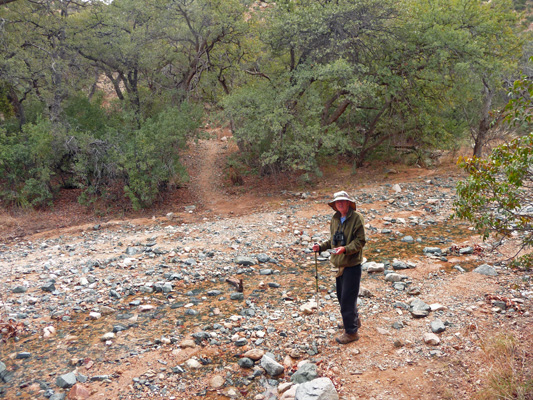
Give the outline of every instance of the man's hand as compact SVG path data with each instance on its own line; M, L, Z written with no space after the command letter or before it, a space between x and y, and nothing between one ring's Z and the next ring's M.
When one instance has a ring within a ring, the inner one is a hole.
M346 252L346 251L345 247L342 246L334 249L333 250L335 254L342 254Z
M319 244L315 243L312 248L312 249L314 252L318 252L320 249L320 248Z

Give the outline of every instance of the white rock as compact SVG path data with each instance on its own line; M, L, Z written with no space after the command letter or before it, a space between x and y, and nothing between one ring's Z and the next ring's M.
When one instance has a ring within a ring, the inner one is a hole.
M202 366L200 362L199 362L195 359L190 359L185 362L185 363L187 367L194 369L198 369Z
M137 260L134 258L124 258L123 263L123 265L128 266L134 264Z
M427 332L429 333L425 333L423 339L426 344L432 345L436 345L440 344L440 339L436 334Z
M380 333L382 335L390 336L391 334L390 332L384 329L378 327L377 329L378 333Z
M107 341L111 339L115 338L115 333L113 332L107 332L109 333L105 333L101 338L101 341Z
M294 385L289 388L289 389L282 393L280 397L278 398L281 400L295 400L296 393L297 387L300 385Z
M300 399L310 399L333 400L338 400L339 398L338 394L333 383L329 378L324 377L322 378L318 378L311 381L303 383L297 386L295 398Z
M442 310L446 309L446 306L444 306L438 303L435 303L430 305L431 311L435 311Z
M43 337L47 338L53 336L56 332L55 328L52 326L48 326L43 329Z
M313 301L311 301L309 302L304 304L300 306L300 311L306 315L308 315L313 314L313 310L317 309L317 303Z
M90 312L89 317L90 319L95 320L100 319L102 315L100 313L96 312Z

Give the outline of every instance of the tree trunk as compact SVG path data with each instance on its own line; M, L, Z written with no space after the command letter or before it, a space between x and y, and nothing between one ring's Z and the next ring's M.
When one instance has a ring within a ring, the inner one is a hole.
M486 143L491 121L490 112L492 104L494 93L489 87L485 80L483 80L484 88L484 98L483 103L482 114L477 131L474 135L474 146L473 155L476 157L482 157L483 148Z
M26 122L25 110L22 104L23 99L19 99L16 92L13 87L10 87L7 97L8 100L12 106L15 114L19 122L19 128L21 129Z

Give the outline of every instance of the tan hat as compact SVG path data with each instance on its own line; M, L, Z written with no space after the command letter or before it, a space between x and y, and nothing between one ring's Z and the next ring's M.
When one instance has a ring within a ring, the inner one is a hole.
M334 193L334 199L327 204L336 211L338 211L335 205L335 202L341 200L346 200L350 202L350 208L351 208L356 211L356 207L355 200L352 198L350 196L346 191L342 191Z

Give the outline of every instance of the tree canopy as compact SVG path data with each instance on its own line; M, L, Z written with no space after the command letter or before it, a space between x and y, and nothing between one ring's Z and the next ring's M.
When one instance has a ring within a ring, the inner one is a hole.
M83 188L82 201L105 195L118 184L135 207L150 206L164 188L179 184L179 151L196 136L202 119L226 117L245 163L263 174L290 170L319 175L322 163L344 157L358 167L374 157L393 157L395 147L421 152L452 147L470 136L476 156L481 154L491 136L503 122L503 109L509 87L520 71L523 49L528 40L512 2L507 0L335 0L285 0L258 3L245 0L120 0L108 1L20 0L0 3L0 133L1 169L0 198L11 203L40 205L50 201L61 186Z

